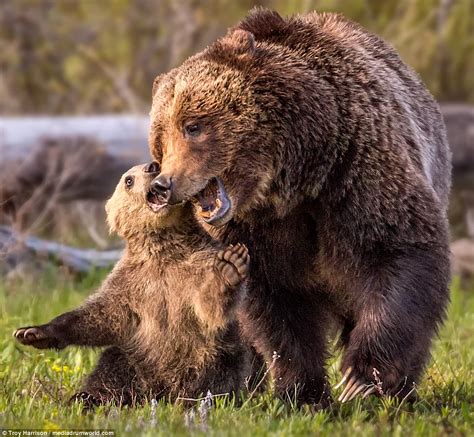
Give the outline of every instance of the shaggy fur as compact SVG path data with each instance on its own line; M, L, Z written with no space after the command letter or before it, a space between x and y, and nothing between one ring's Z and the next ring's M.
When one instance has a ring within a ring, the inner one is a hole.
M325 369L327 333L332 321L340 326L343 351L342 372L352 367L352 376L367 384L380 382L384 394L405 396L419 380L428 360L431 341L443 319L448 301L449 264L448 233L446 213L450 183L450 158L443 122L437 105L416 74L406 66L387 43L339 15L314 13L283 19L275 12L257 8L226 36L155 81L151 117L150 147L152 155L162 163L162 175L173 181L170 202L177 202L195 196L215 175L222 179L232 203L231 214L220 228L205 225L210 233L224 242L243 241L252 253L248 290L240 320L247 338L269 362L275 350L279 356L272 371L278 394L294 396L296 384L299 403L325 403L329 398Z
M61 315L45 325L18 329L15 334L19 342L41 348L63 348L69 345L92 346L111 346L103 352L97 366L76 398L95 404L111 400L125 404L131 404L145 396L166 397L174 401L178 396L196 398L209 390L213 393L230 393L241 389L247 372L246 349L241 343L235 318L235 308L243 292L243 282L247 274L248 256L245 246L237 245L224 249L197 225L189 206L166 207L155 213L146 205L146 196L150 181L159 173L144 172L144 166L137 166L128 171L122 178L106 207L110 228L128 241L125 253L99 290L77 309Z

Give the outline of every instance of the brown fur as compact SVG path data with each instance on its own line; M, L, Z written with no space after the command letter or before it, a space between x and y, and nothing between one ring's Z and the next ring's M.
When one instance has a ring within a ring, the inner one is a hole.
M106 207L110 228L128 241L125 253L98 291L79 308L58 317L45 325L17 330L15 335L20 342L40 348L62 348L68 345L95 346L112 346L103 353L95 370L89 377L77 398L94 403L112 400L129 404L145 396L196 397L210 391L215 394L230 393L242 388L247 365L245 350L240 341L235 320L235 308L243 292L241 284L247 273L248 255L245 247L238 245L224 249L198 226L188 205L165 208L155 213L146 205L146 196L149 183L158 173L144 173L144 166L137 166L128 171L122 178ZM126 178L134 177L134 185L128 189L125 184Z
M448 230L446 214L450 184L450 156L443 122L437 105L416 74L409 69L387 43L339 15L314 13L282 19L277 13L257 8L226 36L155 81L151 114L150 151L162 164L162 175L173 181L169 201L178 202L196 195L215 175L222 179L232 203L231 220L219 228L206 227L211 234L225 242L244 241L252 253L248 293L240 319L248 339L268 361L275 350L280 355L273 372L278 394L285 397L298 386L298 402L323 403L330 397L324 368L328 327L335 320L342 330L341 341L344 350L342 370L352 367L354 375L367 384L374 382L374 369L378 370L385 394L404 396L420 378L429 357L431 341L444 316L448 298L449 268ZM190 123L200 127L190 136L187 127Z

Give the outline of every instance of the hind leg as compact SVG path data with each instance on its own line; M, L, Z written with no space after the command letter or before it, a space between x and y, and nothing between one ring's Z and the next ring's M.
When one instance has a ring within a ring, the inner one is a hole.
M138 393L135 385L136 375L125 354L119 347L110 347L101 354L98 364L93 371L87 378L80 392L75 394L70 401L79 401L83 402L85 408L91 408L98 405L111 402L121 405L132 405L138 400Z
M424 251L418 248L406 250L381 271L364 281L366 287L357 291L361 297L355 312L353 329L347 332L344 339L346 343L342 364L343 378L339 385L344 385L344 390L338 399L344 403L359 395L365 396L374 394L405 397L419 380L429 357L431 340L443 318L448 299L448 261L444 255L431 250Z
M197 378L193 372L190 373L190 378L181 389L181 393L171 393L182 397L195 399L205 395L210 391L213 395L224 394L231 397L236 396L236 401L238 401L239 392L245 388L245 378L248 374L250 366L250 361L249 348L241 340L238 323L234 321L222 334L217 352L206 364L205 368L198 372Z

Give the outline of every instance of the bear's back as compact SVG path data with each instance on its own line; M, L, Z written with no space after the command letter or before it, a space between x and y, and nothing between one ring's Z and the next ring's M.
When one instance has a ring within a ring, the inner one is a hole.
M358 93L377 106L376 111L385 112L390 118L394 147L398 147L403 143L411 160L425 176L428 184L434 189L443 206L447 206L450 187L450 155L444 123L438 106L415 72L406 66L392 47L380 38L338 14L325 13L319 14L315 12L283 19L276 12L264 9L255 9L236 27L252 33L258 43L284 46L306 62L318 74L327 75L327 80L345 95L349 92Z

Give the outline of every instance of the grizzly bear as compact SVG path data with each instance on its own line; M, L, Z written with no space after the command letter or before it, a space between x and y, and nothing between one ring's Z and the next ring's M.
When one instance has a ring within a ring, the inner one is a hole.
M372 394L406 397L414 391L429 358L431 342L444 317L448 299L449 268L448 227L446 215L450 185L450 156L440 109L415 73L402 62L395 50L381 39L339 15L311 13L284 19L271 10L255 9L226 35L170 72L157 77L154 84L149 143L152 156L163 165L161 174L153 181L153 190L170 205L192 198L199 218L209 233L225 244L243 242L252 254L247 292L239 318L245 337L268 362L276 351L277 360L271 367L277 395L295 397L299 404L325 405L331 399L325 369L328 334L334 324L339 327L342 350L342 402Z
M108 223L127 243L124 254L98 291L79 308L61 315L45 325L21 328L14 333L17 341L40 349L49 348L61 349L69 345L90 346L110 346L102 354L98 364L80 392L72 398L83 400L87 407L110 401L122 404L133 404L149 397L165 397L173 401L179 397L195 398L209 390L213 393L234 393L243 387L247 363L246 348L241 342L235 317L236 308L242 297L249 259L246 247L238 244L225 247L213 239L197 224L189 203L172 207L164 204L150 191L150 182L159 174L159 166L155 163L134 167L124 174L106 206Z

